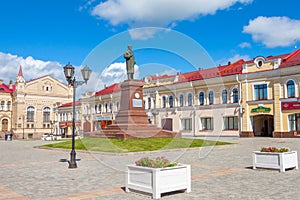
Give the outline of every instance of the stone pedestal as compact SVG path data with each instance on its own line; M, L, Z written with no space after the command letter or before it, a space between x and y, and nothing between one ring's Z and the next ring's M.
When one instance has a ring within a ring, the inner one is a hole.
M127 80L120 84L121 90L121 94L120 109L116 117L114 124L110 125L106 128L99 131L93 132L86 136L93 137L99 137L118 138L122 139L145 138L150 138L157 137L155 138L177 137L181 137L180 133L164 130L153 125L149 124L147 115L145 109L143 98L143 82L136 80Z
M117 124L123 125L126 124L134 124L138 125L143 124L148 124L148 117L146 113L145 113L143 97L142 86L143 88L143 83L139 81L131 80L130 81L126 81L124 82L120 85L121 89L121 95L120 108L119 112L116 117L115 122Z

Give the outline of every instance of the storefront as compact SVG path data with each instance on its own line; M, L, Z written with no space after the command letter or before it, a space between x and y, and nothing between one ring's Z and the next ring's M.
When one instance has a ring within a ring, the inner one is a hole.
M93 124L93 131L101 130L102 129L107 128L107 126L113 123L113 116L111 115L107 116L98 116L94 117Z

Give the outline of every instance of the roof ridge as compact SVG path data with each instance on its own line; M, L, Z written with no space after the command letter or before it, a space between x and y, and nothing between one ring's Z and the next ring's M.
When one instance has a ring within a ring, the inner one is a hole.
M285 61L289 60L290 59L299 53L300 53L300 49L298 49L294 51L288 55L284 58L282 59Z

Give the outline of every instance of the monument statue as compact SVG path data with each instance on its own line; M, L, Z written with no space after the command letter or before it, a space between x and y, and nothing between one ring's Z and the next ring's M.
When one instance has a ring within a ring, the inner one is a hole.
M126 60L126 67L128 80L133 80L134 78L134 66L136 63L132 49L132 46L130 45L128 45L128 50L124 53L124 57Z

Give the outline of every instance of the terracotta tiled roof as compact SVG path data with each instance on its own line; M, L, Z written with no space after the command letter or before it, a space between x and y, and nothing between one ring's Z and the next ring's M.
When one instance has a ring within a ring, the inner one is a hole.
M73 102L68 102L70 103L66 103L59 106L59 108L65 107L69 107L73 106ZM80 106L81 104L81 102L80 101L76 101L75 104L75 106Z
M191 72L180 74L179 75L178 82L187 82L191 81L200 80L218 77L222 76L226 76L230 75L239 74L242 72L242 66L244 62L242 59L232 64L221 66L216 67L212 68L199 70Z
M281 68L293 66L298 65L300 64L300 49L299 49L289 54L281 55L283 59L281 64L280 67Z
M9 88L9 86L3 83L1 84L0 85L0 93L13 93L15 90L15 85L12 86L12 89Z
M111 94L116 92L120 92L120 89L119 84L116 83L103 89L95 93L95 96L99 96L109 94Z

